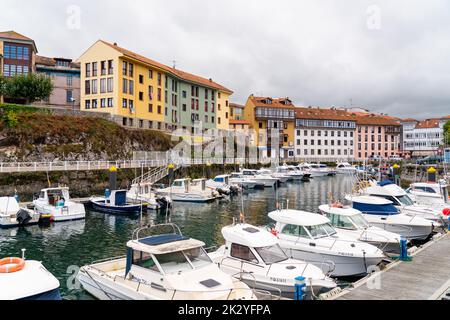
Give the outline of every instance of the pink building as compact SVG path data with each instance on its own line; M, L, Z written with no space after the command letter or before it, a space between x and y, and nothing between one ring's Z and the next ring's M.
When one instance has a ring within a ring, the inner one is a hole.
M365 113L357 113L357 126L355 138L355 158L359 160L364 160L370 158L379 157L386 158L400 154L401 130L401 125L398 119L384 115Z

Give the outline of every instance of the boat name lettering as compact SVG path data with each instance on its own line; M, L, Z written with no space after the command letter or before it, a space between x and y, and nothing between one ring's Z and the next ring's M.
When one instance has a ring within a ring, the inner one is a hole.
M286 279L278 278L270 277L271 280L275 282L279 282L286 283Z

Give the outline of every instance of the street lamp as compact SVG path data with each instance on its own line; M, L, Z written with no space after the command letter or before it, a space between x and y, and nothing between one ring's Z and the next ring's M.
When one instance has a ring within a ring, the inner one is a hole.
M72 96L70 99L70 100L72 103L72 110L75 115L75 104L76 98L75 100Z

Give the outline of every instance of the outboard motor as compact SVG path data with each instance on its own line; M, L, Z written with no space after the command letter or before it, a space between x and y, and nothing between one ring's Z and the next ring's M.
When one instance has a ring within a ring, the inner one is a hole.
M16 220L21 226L27 224L32 218L28 211L24 210L25 209L20 209L16 215Z
M222 188L217 188L217 193L218 191L219 195L230 195L230 190L229 190Z
M232 195L234 195L238 194L239 190L239 187L232 185L233 186L229 186L230 191Z

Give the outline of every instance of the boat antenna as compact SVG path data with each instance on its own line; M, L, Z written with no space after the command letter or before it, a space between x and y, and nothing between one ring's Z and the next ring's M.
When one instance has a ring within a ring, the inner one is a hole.
M243 190L241 190L241 206L240 219L240 223L245 223L244 205L243 196Z

